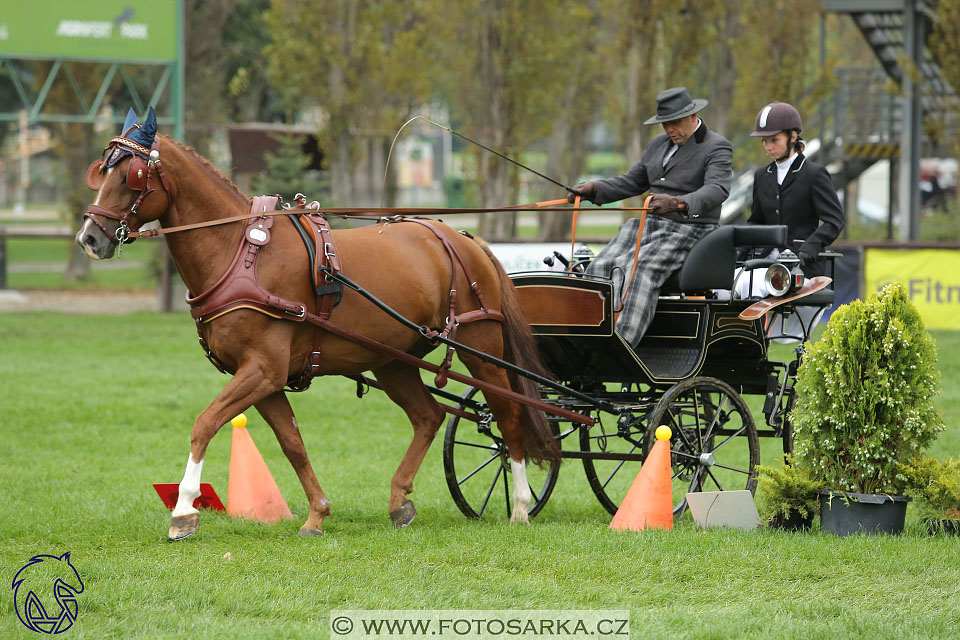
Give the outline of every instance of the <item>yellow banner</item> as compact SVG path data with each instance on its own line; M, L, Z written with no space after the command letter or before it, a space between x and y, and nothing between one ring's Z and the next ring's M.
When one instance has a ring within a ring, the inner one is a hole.
M903 282L911 300L918 309L928 329L960 329L960 251L954 250L930 249L916 250L876 249L870 248L865 251L864 293L865 297L893 281Z

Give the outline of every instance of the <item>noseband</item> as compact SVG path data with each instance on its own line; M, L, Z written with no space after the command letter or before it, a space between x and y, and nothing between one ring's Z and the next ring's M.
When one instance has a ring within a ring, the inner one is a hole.
M130 217L138 217L138 208L148 195L155 191L151 187L151 178L155 170L161 181L161 185L169 200L169 187L160 160L156 141L150 150L138 143L125 137L114 137L104 150L101 159L93 162L87 170L86 181L88 188L99 190L101 183L101 174L109 167L114 166L127 155L131 156L126 178L126 185L140 194L127 212L118 213L94 204L89 205L83 217L89 219L116 245L131 243L134 239L129 238L130 231L139 231L140 223L132 223ZM114 234L108 232L100 217L118 220L119 225Z

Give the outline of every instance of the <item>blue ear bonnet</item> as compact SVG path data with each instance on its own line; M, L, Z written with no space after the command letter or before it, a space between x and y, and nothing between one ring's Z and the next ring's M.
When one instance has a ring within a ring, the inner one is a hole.
M157 123L154 108L150 106L144 123L138 127L136 113L130 107L121 131L121 137L137 144L148 150L153 144L157 129ZM129 155L135 154L147 161L147 154L126 145L119 141L117 145L106 159L106 167L111 167Z

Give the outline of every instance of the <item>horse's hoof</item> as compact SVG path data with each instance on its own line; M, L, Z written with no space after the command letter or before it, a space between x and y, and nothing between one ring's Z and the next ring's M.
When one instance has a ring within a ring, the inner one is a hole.
M303 537L319 537L324 535L323 529L304 526L299 529L298 534Z
M406 500L400 507L395 510L390 512L390 515L394 528L402 528L408 526L414 519L417 513L417 512L412 501Z
M515 511L511 518L511 524L523 524L530 525L528 514L525 512L520 515Z
M190 536L198 530L199 513L195 513L182 516L176 516L171 518L171 524L168 536L168 540L172 542L181 540Z

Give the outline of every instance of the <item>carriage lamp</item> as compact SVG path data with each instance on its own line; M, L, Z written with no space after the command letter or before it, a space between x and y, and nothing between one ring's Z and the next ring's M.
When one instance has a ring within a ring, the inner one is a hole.
M780 263L769 266L766 272L764 280L767 290L771 296L783 296L791 289L792 279L791 273L787 267Z

